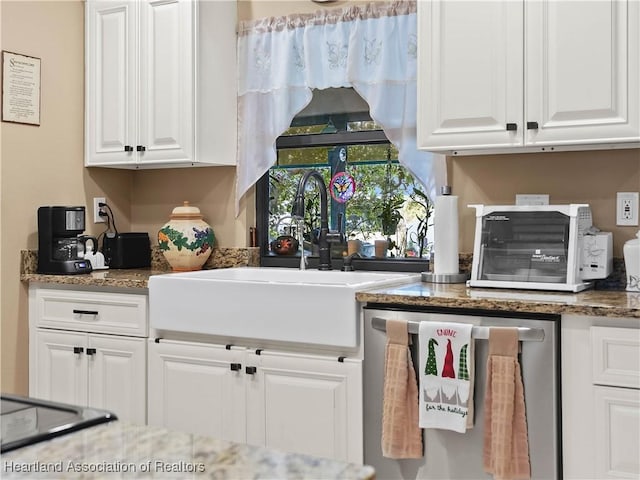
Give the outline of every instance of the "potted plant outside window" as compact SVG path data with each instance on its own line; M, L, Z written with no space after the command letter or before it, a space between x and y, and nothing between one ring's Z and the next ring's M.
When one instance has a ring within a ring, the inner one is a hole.
M383 235L388 237L395 234L399 223L403 218L400 211L405 201L403 197L399 195L392 196L389 196L385 199L382 202L378 208L378 218L380 219Z

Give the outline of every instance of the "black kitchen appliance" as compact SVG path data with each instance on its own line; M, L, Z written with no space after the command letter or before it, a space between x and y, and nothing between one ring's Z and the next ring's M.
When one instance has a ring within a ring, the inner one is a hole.
M83 235L85 228L85 206L43 206L38 208L38 263L37 272L45 274L73 274L88 273L92 271L92 264L84 256L87 241L93 241L93 251L98 249L97 241L94 237Z
M151 258L150 241L148 233L126 232L128 233L114 233L106 234L103 240L102 252L105 258L105 264L111 268L121 269L134 268L146 268L150 266Z

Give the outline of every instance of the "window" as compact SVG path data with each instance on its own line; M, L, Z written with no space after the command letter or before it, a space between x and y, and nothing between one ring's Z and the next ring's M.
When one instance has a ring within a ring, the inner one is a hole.
M421 186L397 160L398 152L370 117L365 103L350 88L316 91L310 105L294 119L289 130L279 137L277 144L278 163L258 182L257 195L258 220L263 266L293 266L299 264L300 254L291 237L301 242L311 261L311 268L318 251L317 240L320 224L320 195L317 181L309 180L305 194L304 222L296 222L291 215L295 194L300 180L307 171L316 170L321 174L327 189L329 229L342 232L342 242L331 242L332 268L339 268L343 255L358 251L353 263L356 269L424 271L432 242L431 215L432 207ZM326 107L332 105L352 110L346 112ZM282 248L283 240L288 248Z

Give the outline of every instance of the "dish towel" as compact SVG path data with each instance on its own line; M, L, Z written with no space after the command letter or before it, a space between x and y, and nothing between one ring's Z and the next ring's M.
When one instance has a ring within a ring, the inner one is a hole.
M418 426L418 394L416 377L408 346L409 335L406 321L394 320L386 320L387 342L385 352L383 401L382 434L381 444L383 457L398 459L423 458L422 432Z
M445 429L462 433L466 431L470 413L473 409L473 361L471 332L474 325L459 323L431 322L421 322L419 327L420 353L420 376L421 380L420 397L420 411L419 426L423 428Z
M520 368L517 356L518 352L518 328L491 328L489 335L489 354L487 362L487 379L484 412L484 436L483 459L485 472L493 474L496 480L530 479L530 467L524 393Z

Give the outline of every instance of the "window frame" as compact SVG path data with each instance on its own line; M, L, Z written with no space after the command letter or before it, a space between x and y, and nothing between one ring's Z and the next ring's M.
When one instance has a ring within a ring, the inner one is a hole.
M367 130L363 131L281 136L276 140L276 149L291 148L307 148L311 147L386 144L390 142L382 130ZM269 170L256 182L256 235L257 245L260 249L260 267L283 267L298 268L300 264L300 257L296 255L289 256L271 255L268 248L269 196ZM429 263L427 259L397 257L384 259L372 258L353 258L352 262L353 270L403 272L421 272L428 271ZM311 269L317 269L319 257L309 254L307 266ZM340 270L343 265L342 259L332 258L331 261L333 270Z

